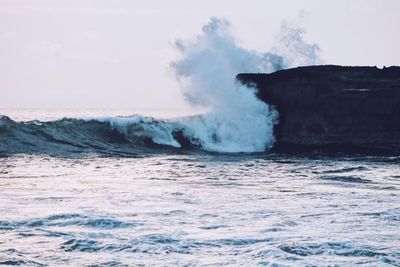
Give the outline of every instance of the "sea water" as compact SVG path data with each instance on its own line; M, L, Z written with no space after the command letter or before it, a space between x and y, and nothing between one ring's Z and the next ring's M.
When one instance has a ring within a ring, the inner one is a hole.
M103 148L98 140L97 149L83 146L82 151L70 151L64 154L67 144L60 144L61 150L31 150L2 153L0 159L0 265L36 266L245 266L400 266L400 157L357 157L289 156L264 153L218 153L195 149L166 148L152 146L146 150L123 150L121 145ZM45 124L65 117L98 117L133 114L135 111L97 110L2 110L2 114L8 116L19 128L22 122L35 120L50 132L56 130ZM42 137L38 137L37 145L54 144ZM102 149L111 149L112 153L102 153ZM31 133L19 137L32 137ZM88 136L83 135L81 142Z

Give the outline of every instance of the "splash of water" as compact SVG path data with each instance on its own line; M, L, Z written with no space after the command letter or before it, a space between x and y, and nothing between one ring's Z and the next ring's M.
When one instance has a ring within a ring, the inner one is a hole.
M213 18L203 27L201 34L191 41L177 41L176 46L182 57L171 65L182 88L183 93L190 105L204 107L209 111L202 116L180 121L185 135L194 143L209 151L228 152L259 152L264 151L273 145L274 141L273 128L279 116L276 111L256 97L256 89L247 87L237 83L234 78L238 73L247 72L257 73L261 72L267 73L286 68L295 61L276 53L260 53L248 50L239 46L229 31L230 27L229 21ZM301 31L298 35L293 35L290 44L295 42L290 51L296 51L309 45L303 41ZM308 54L300 53L304 58L316 56L316 54Z
M317 58L318 46L303 41L304 31L290 28L284 25L280 40L280 46L268 53L260 53L239 47L229 32L229 22L213 18L202 30L201 34L191 41L179 41L175 44L183 57L171 64L177 78L181 82L183 92L190 105L203 107L207 112L201 115L176 119L162 120L138 115L130 117L112 117L83 120L67 119L51 122L38 122L18 123L6 117L0 117L0 150L12 153L31 152L93 151L108 151L115 150L139 153L143 150L155 149L150 143L179 148L184 141L208 151L223 152L263 152L274 144L273 128L278 118L277 112L267 104L257 98L255 88L249 88L235 82L235 75L244 72L262 72L266 73L293 66L295 64L314 64Z

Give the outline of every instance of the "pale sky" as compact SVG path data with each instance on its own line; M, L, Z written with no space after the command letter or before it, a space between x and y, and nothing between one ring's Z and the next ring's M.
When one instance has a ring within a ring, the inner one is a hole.
M234 1L230 0L204 0L200 1L176 0L107 0L0 0L0 108L100 108L179 109L185 107L178 85L168 68L169 64L177 55L172 45L176 39L185 39L193 37L201 31L201 27L213 17L224 18L231 22L234 35L242 47L259 51L268 51L274 44L283 20L301 24L307 32L304 38L319 45L323 62L327 64L387 66L400 64L400 0L278 0L273 1L261 0Z

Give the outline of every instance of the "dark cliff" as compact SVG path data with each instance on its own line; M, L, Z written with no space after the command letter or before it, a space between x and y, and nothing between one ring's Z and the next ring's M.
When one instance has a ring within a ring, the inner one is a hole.
M380 69L373 67L312 66L284 70L269 74L237 74L237 79L245 84L254 84L258 89L258 97L262 100L275 107L279 113L279 121L275 128L276 142L273 150L279 152L327 152L400 154L400 67L392 67Z

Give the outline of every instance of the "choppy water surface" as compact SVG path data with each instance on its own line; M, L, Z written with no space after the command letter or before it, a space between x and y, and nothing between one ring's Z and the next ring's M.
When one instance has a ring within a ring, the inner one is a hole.
M0 264L42 266L121 266L144 265L257 265L296 266L325 265L352 266L356 264L368 266L400 266L400 160L395 158L297 158L256 155L161 154L134 158L83 156L66 158L20 155L0 158Z

